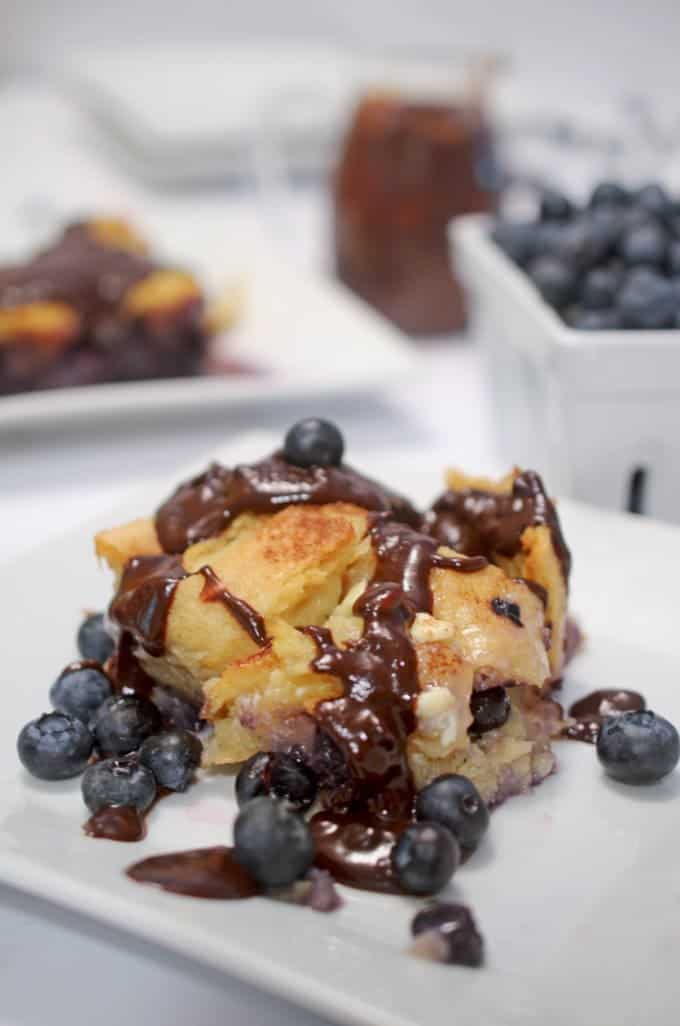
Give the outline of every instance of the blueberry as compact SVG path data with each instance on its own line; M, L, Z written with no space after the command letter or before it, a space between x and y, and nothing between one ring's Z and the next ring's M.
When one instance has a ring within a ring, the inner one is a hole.
M631 229L624 235L619 245L620 254L628 266L645 265L655 268L661 267L665 261L668 249L668 240L666 232L658 225L650 224Z
M617 330L622 327L622 319L617 309L595 310L588 310L576 306L565 313L565 319L570 327L576 330L585 331L608 331Z
M153 735L146 739L139 750L139 762L153 772L158 785L173 791L185 791L191 782L195 770L200 764L202 752L202 743L196 735L184 729L175 729Z
M672 275L680 275L680 239L673 239L670 243L668 249L668 266L669 270Z
M680 757L680 740L677 730L671 723L648 710L641 710L607 718L601 727L597 743L598 758L608 775L624 783L637 784L651 783L660 780L674 769Z
M618 235L612 232L610 223L586 216L571 222L565 226L559 243L558 256L575 272L581 273L607 259L612 252Z
M452 903L437 903L427 906L418 912L411 923L411 932L414 937L433 930L444 942L439 960L448 963L476 967L483 963L483 941L472 915L466 906Z
M143 813L154 801L157 791L154 776L150 769L138 763L136 759L120 759L112 758L93 763L85 772L82 779L82 792L85 803L91 812L95 813L104 807L117 806L133 807Z
M60 780L77 776L85 769L93 748L93 739L89 730L81 720L61 712L52 712L43 715L25 725L18 736L17 747L19 758L26 769L34 776L47 780Z
M291 427L285 437L283 455L288 462L302 467L339 465L342 461L344 449L344 440L338 428L330 422L317 418L308 418L298 422Z
M298 759L289 754L279 753L258 753L245 763L238 774L236 782L236 796L240 807L255 797L270 794L276 798L283 799L296 809L303 810L312 806L317 794L317 780L312 771Z
M102 669L85 666L80 667L76 664L66 668L50 688L50 699L55 708L76 717L88 724L95 712L112 693L111 681Z
M436 822L417 822L406 827L397 840L391 855L392 865L401 888L408 893L425 895L435 893L443 888L449 881L460 863L460 848L457 840L447 828Z
M623 279L621 271L607 267L596 267L586 273L580 291L580 302L586 309L598 310L612 307Z
M286 803L273 800L266 797L258 797L247 803L240 812L234 824L234 854L237 861L263 885L274 887L286 886L301 877L311 867L315 852L314 842L309 828L303 818L289 808Z
M669 328L673 326L677 309L677 299L672 283L658 274L651 274L649 272L645 275L639 274L628 276L617 298L617 307L624 327L647 330Z
M176 691L162 686L157 686L153 688L151 697L161 716L164 726L168 728L179 728L195 732L201 729L200 707L193 703Z
M161 729L161 717L155 706L147 699L129 695L110 697L104 702L95 715L92 725L96 743L102 752L112 755L123 755L137 750L145 740Z
M590 207L607 206L626 206L630 201L630 196L626 189L618 183L605 181L600 183L594 188L589 201Z
M657 217L663 217L672 210L672 202L668 194L664 188L656 183L649 183L640 188L634 195L633 201L636 206L644 210Z
M553 189L545 189L541 196L539 210L541 221L564 221L569 219L573 212L573 203L562 193Z
M77 644L79 652L84 659L92 660L103 664L112 654L114 647L114 641L106 631L103 613L95 613L90 615L82 622L77 635Z
M532 261L527 268L529 276L545 301L554 307L560 307L568 303L575 287L575 275L565 263L556 257L548 256L541 256Z
M236 777L235 788L237 803L241 808L256 797L264 796L269 794L268 773L272 755L267 752L258 752L243 763Z
M470 707L474 720L470 730L475 733L480 734L503 726L510 716L511 704L506 690L502 685L485 690L473 692L470 703Z
M445 774L437 778L419 792L416 799L415 809L417 819L435 822L447 828L456 838L461 847L471 851L475 849L489 826L489 812L474 784L466 777L456 774Z
M500 221L494 227L491 234L492 239L506 254L514 262L523 266L536 255L538 250L539 226L532 223L505 221Z

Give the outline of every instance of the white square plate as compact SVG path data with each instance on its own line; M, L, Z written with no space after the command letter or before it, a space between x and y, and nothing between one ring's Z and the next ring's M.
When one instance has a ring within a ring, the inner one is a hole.
M678 773L651 789L627 789L604 779L591 746L567 742L557 744L560 771L529 795L513 799L494 813L488 839L452 883L450 895L472 905L487 941L487 967L478 971L435 966L404 955L415 900L344 890L345 908L329 916L261 899L224 903L177 897L132 884L121 871L136 858L165 851L229 841L234 809L230 778L206 779L187 794L162 803L150 816L148 838L137 846L87 840L78 829L85 818L77 780L51 785L28 778L17 762L14 743L19 726L48 707L47 691L59 668L73 656L73 637L83 607L104 607L110 583L92 557L90 524L3 567L0 612L3 634L2 686L3 712L0 728L0 876L4 881L141 935L339 1019L368 1026L421 1026L450 1021L459 1026L576 1026L640 1026L670 1026L676 1022L680 990L675 954L680 936L679 818L672 804L680 792ZM608 514L565 502L560 510L575 558L573 607L588 632L588 647L570 671L563 696L567 701L598 686L641 688L653 708L680 723L680 690L677 685L677 595L674 569L680 566L680 532L652 522ZM441 472L384 459L364 467L425 503L438 491ZM162 485L111 516L110 521L151 510L167 490ZM227 459L253 457L253 445L218 454Z
M207 225L196 218L189 229L165 224L157 233L169 255L183 254L186 264L196 273L210 295L217 295L225 282L243 292L243 311L233 327L215 342L214 354L250 368L252 372L64 388L0 397L0 432L4 428L36 428L77 421L172 413L248 403L311 398L380 389L405 377L414 364L414 351L404 337L382 317L332 278L294 268L288 256L254 231L230 230L227 217L223 232L218 224ZM154 223L150 216L140 223Z

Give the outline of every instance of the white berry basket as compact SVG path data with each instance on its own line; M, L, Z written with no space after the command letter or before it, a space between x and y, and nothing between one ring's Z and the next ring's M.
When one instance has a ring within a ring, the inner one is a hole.
M546 304L523 271L514 265L490 237L491 219L476 215L455 220L450 227L450 242L457 272L468 291L472 332L485 354L501 451L508 463L530 466L544 474L552 491L606 508L641 512L680 524L680 330L640 331L578 331L567 327L558 315Z

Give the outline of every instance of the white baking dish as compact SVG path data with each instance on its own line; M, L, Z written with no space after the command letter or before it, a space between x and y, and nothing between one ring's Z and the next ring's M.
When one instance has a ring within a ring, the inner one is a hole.
M533 466L544 474L552 491L611 509L633 509L680 524L680 330L588 332L573 330L546 304L523 271L514 265L489 237L490 219L478 215L458 219L449 228L455 266L470 295L471 328L483 349L492 386L495 415L503 455L509 462Z

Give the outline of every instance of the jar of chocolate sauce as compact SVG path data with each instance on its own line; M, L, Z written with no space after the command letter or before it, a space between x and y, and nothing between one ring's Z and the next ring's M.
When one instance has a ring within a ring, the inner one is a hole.
M333 191L335 265L338 278L405 332L414 336L443 334L463 329L465 321L463 292L451 268L446 228L451 219L461 214L490 211L494 208L499 175L494 161L490 128L480 95L452 99L441 89L420 91L412 83L403 89L366 93L357 106L341 150Z

